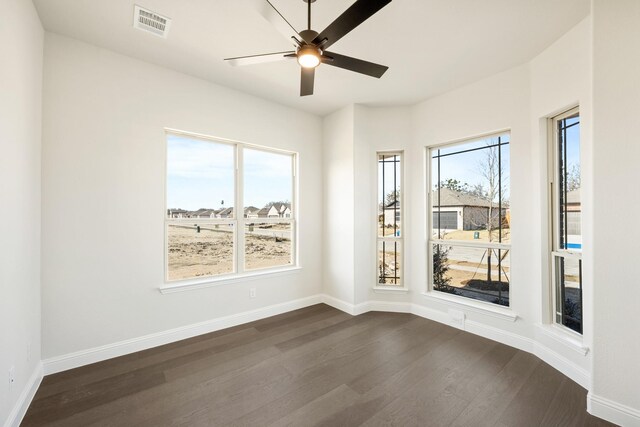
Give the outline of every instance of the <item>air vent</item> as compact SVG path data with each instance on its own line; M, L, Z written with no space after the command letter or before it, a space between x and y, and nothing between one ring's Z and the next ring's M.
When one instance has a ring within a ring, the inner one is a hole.
M135 4L134 14L134 27L144 31L146 31L163 38L167 38L168 31L172 20Z

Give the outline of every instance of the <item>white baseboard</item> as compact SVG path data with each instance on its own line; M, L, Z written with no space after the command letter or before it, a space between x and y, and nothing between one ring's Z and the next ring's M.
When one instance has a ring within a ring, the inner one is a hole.
M26 413L28 408L32 401L43 378L43 367L42 363L38 363L18 399L5 423L5 427L18 427L22 421Z
M599 396L589 392L587 398L587 408L589 413L593 415L624 427L636 427L640 426L640 410L629 407Z
M360 314L362 313L356 313L356 307L355 305L326 294L322 294L321 298L321 302L332 307L352 315Z
M589 390L590 384L590 373L556 352L538 342L532 341L534 346L532 353L545 362L561 372L568 377L587 390Z
M356 305L325 294L319 294L313 296L207 321L140 337L44 360L35 371L6 423L5 427L18 426L28 407L44 375L55 373L196 336L231 327L320 303L324 303L352 315L357 315L372 311L409 313L455 327L519 349L533 354L557 369L583 387L588 388L590 381L590 374L562 356L535 340L475 321L466 320L459 324L455 323L446 312L407 302L369 301ZM589 412L594 415L624 426L640 426L640 411L616 403L590 393L588 397Z
M323 295L318 294L313 296L273 305L254 310L189 325L114 343L43 360L44 375L56 373L139 351L227 328L262 319L323 302Z

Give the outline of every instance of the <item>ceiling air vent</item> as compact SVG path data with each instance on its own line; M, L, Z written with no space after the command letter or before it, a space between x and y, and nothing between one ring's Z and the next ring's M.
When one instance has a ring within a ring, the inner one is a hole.
M134 27L151 33L162 38L166 38L171 23L171 19L160 15L147 9L145 9L135 4L134 13Z

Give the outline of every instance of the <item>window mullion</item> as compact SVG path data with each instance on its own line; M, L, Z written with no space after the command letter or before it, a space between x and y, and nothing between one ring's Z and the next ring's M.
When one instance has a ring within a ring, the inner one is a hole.
M236 149L236 181L235 196L236 214L236 239L235 250L236 272L240 274L244 272L245 268L245 232L244 209L244 186L243 147L238 145Z

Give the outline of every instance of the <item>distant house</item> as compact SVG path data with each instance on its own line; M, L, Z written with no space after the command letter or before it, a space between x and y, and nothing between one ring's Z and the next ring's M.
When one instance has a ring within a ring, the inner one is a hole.
M257 214L259 218L291 218L292 214L291 208L290 204L286 203L282 203L276 202L277 203L272 203L259 210Z
M222 209L215 214L215 217L218 218L229 218L233 217L233 208L231 207L227 208Z
M496 227L500 217L498 204L490 201L485 198L455 191L448 188L439 188L441 189L432 191L433 209L433 228L437 228L449 230L478 230L485 229L489 220L489 211L491 210L492 221ZM505 219L508 215L508 205L503 202L502 211L502 218Z
M202 208L192 213L191 212L191 217L194 218L207 219L216 218L217 211L213 209L210 209Z
M247 218L259 218L258 211L259 213L260 209L252 206L251 206L244 208L244 217Z
M186 210L180 209L167 209L167 214L168 218L174 219L185 218L189 218L190 216L190 212Z
M384 206L383 218L385 226L389 226L400 225L401 218L400 205L400 201L396 200Z
M570 235L581 235L581 204L580 189L576 189L568 192L566 197L567 217L567 233Z

